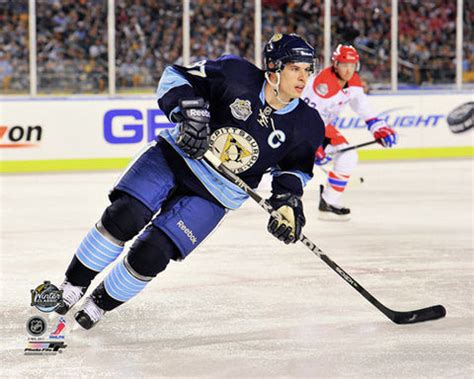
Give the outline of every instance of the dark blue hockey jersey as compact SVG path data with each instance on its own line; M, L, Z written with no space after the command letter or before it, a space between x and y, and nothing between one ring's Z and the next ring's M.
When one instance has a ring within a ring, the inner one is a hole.
M299 99L295 99L280 110L274 110L266 104L264 94L265 79L263 71L244 59L234 56L224 56L216 60L202 61L188 67L175 65L167 68L164 72L157 90L158 103L162 111L171 119L172 114L179 111L178 100L182 98L199 96L209 101L211 117L210 150L235 173L253 188L257 187L264 173L270 169L273 175L272 188L273 193L290 193L302 195L304 186L313 174L315 150L322 144L324 137L324 124L318 112ZM230 209L238 208L248 196L241 189L226 179L205 161L188 158L175 143L178 132L177 127L162 132L158 138L166 141L172 146L180 163L184 162L197 178L181 178L195 183L197 179L218 202Z

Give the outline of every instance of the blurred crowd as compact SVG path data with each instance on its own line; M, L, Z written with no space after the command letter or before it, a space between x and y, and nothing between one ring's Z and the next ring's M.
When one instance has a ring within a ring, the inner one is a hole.
M36 0L38 88L43 92L103 92L107 90L108 72L107 13L107 0ZM156 85L165 66L174 63L182 63L182 0L115 0L116 81L118 89L150 88ZM399 0L399 78L401 82L418 85L454 82L455 77L456 3L451 0ZM362 76L370 83L388 83L390 79L390 2L382 0L333 0L331 4L332 38L333 47L340 42L351 43L357 47L362 58ZM223 54L236 54L254 61L254 0L191 0L190 28L191 34L191 61L217 57ZM27 90L29 85L28 50L28 0L0 0L0 84L3 92ZM305 37L316 49L321 59L323 52L324 0L262 0L262 37L265 42L276 32L295 32ZM474 2L464 1L464 71L468 81L474 73L473 35Z

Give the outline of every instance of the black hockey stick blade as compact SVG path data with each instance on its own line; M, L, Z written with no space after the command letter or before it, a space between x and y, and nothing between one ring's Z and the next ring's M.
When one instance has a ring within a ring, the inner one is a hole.
M446 310L442 305L438 305L413 311L402 312L394 311L388 308L381 303L339 266L333 261L317 246L310 240L306 236L302 235L300 241L311 251L322 260L341 277L367 300L392 321L397 324L409 324L438 319L446 316ZM266 211L278 220L282 218L281 214L276 211L272 206L235 174L222 163L218 158L209 151L203 156L207 161L225 176L229 180L242 189Z
M387 315L394 323L399 324L410 324L439 319L445 317L446 313L445 306L440 305L433 306L417 310L404 312L390 311Z

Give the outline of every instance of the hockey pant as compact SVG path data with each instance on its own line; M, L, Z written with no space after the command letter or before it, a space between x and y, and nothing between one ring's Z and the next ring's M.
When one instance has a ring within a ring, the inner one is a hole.
M333 168L329 172L326 185L322 197L328 204L337 205L337 204L349 181L350 176L357 165L358 157L356 150L351 150L335 155L333 158ZM326 154L330 154L338 150L349 146L349 144L345 137L332 125L326 125L325 138L323 144Z
M137 158L121 177L111 194L112 203L105 211L100 221L87 235L79 247L66 273L66 277L73 285L88 286L94 277L119 256L125 242L138 235L126 256L118 261L99 286L93 292L94 301L103 309L108 311L125 302L137 294L160 272L164 270L171 259L182 260L197 247L218 225L226 213L226 208L194 194L179 185L173 172L162 155L159 146L154 145Z

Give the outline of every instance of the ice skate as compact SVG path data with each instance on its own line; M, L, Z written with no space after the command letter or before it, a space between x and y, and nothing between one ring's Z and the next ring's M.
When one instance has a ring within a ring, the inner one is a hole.
M62 296L63 300L59 307L54 311L61 315L65 315L69 310L71 308L82 298L88 288L86 287L75 286L66 280L60 285L60 290L64 290Z
M318 218L322 220L329 221L348 221L350 218L350 208L341 207L329 204L323 199L322 194L324 189L324 185L320 185L320 195L319 210L319 214Z
M75 319L79 325L80 325L85 329L91 329L102 317L106 312L98 306L94 301L92 296L87 297L81 310L78 311L75 315Z

